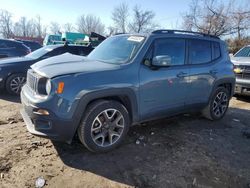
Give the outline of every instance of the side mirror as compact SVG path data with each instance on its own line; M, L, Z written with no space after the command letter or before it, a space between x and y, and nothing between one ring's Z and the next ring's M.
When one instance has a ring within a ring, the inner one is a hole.
M167 55L163 55L159 56L155 56L152 61L152 65L154 66L163 67L167 67L171 65L171 57Z
M229 57L231 58L235 55L233 53L229 53Z

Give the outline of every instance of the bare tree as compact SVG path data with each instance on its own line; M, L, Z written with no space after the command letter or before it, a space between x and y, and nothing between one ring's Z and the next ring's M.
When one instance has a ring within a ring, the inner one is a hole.
M71 32L75 29L74 28L73 24L69 23L66 23L66 25L65 23L63 27L65 32Z
M21 36L26 37L27 35L27 18L25 17L21 17L19 21L19 24L20 30L22 34Z
M190 9L189 10L183 17L183 25L184 29L189 30L201 32L218 36L226 35L231 34L235 31L232 30L232 25L230 17L230 14L233 3L233 1L231 0L226 4L222 2L218 2L217 0L193 0L190 5Z
M51 33L56 34L60 33L60 31L61 27L60 27L59 23L55 22L51 22L50 25L50 29Z
M154 23L153 20L155 16L155 15L153 11L145 10L145 11L141 9L138 5L136 5L133 10L133 20L129 25L130 31L133 32L139 33L142 32L148 32L152 30L157 27L157 24Z
M10 38L12 34L12 22L11 17L12 19L12 14L9 12L5 10L0 10L0 32L4 38Z
M128 4L124 2L122 3L116 7L114 9L112 13L112 19L118 31L119 32L126 33L126 29L128 21L129 11Z
M40 15L37 15L36 18L35 26L36 28L38 38L39 37L43 36L42 35L42 26L41 19Z
M244 5L246 6L240 6L235 10L232 13L231 17L231 21L233 24L234 28L233 28L237 34L238 41L239 40L241 40L244 32L250 29L250 8L249 4Z
M90 34L91 32L95 32L100 34L104 34L105 26L101 21L100 18L89 14L87 16L83 15L78 18L76 23L78 32L87 33L85 34Z
M107 28L107 36L111 36L117 33L118 33L117 28L110 26Z

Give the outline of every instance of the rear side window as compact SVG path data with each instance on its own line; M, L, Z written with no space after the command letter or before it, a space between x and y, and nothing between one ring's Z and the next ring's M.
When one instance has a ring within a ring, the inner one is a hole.
M4 41L0 41L0 48L7 48L6 43Z
M154 49L154 53L153 58L164 56L168 59L168 63L171 65L183 65L185 62L185 39L178 39L174 38L172 39L168 38L170 39L166 39L156 40L155 42Z
M199 40L195 39L194 40L190 40L189 43L189 62L191 64L202 64L210 62L212 60L212 56L211 43L210 41L203 40Z
M212 42L213 48L213 60L218 59L221 55L220 44L217 42Z

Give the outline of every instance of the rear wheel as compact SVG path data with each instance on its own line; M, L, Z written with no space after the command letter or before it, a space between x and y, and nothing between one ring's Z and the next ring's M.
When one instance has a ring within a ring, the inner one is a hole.
M220 87L215 90L215 91L209 102L208 106L203 110L203 115L207 118L211 120L217 120L223 118L228 108L230 96L229 97L229 92L226 88L222 87Z
M122 141L127 133L130 125L130 120L128 112L126 108L120 103L116 101L99 100L91 104L87 109L78 129L78 136L81 142L90 150L94 152L104 152L109 151L113 149L119 145Z
M25 74L21 74L21 73L19 74L14 74L9 77L6 82L6 89L9 94L15 95L19 95L22 87L26 82L26 78Z

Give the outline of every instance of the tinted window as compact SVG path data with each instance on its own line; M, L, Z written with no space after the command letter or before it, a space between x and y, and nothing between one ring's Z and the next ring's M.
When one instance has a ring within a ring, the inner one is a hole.
M216 59L220 57L221 55L220 48L220 44L217 42L212 42L213 46L213 59Z
M165 56L165 57L167 61L170 65L183 65L185 61L185 40L183 39L159 39L161 40L156 40L155 45L154 54L154 58L160 57L161 56Z
M198 64L207 63L211 61L212 55L211 49L211 45L210 41L200 40L190 40L189 43L189 63L194 64Z
M0 48L6 48L7 47L4 41L0 41Z
M68 52L75 55L79 55L79 48L74 46L69 46L68 48Z
M63 47L58 47L60 48L57 48L53 50L47 54L46 53L46 57L51 57L59 55L64 53L68 50L67 49Z
M35 50L35 51L31 53L26 56L27 57L34 59L40 58L41 57L48 53L53 51L56 47L52 46L46 46L41 48L37 50Z

